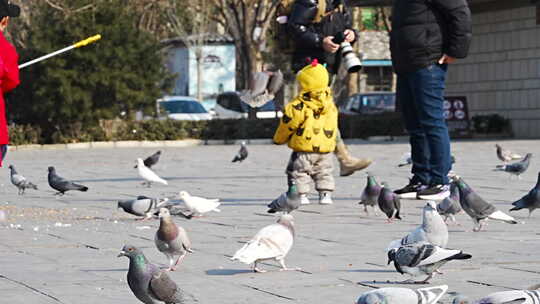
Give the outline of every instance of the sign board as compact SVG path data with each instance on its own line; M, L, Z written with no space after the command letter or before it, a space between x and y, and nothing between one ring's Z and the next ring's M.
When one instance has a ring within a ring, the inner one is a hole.
M447 124L449 132L452 137L467 137L471 135L470 130L470 125L468 109L467 100L465 96L446 96L444 103L444 114Z

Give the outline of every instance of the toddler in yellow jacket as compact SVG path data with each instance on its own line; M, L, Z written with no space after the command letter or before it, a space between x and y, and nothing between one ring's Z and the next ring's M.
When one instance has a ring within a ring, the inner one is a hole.
M333 161L331 153L335 150L338 127L338 111L333 101L331 90L328 85L329 77L327 69L315 61L298 72L296 77L300 87L300 93L290 102L286 106L278 128L273 138L274 144L286 144L293 150L287 168L287 174L290 182L294 179L303 204L310 204L306 196L309 191L311 179L313 179L316 189L319 193L319 204L332 204L331 194L335 187L333 175Z

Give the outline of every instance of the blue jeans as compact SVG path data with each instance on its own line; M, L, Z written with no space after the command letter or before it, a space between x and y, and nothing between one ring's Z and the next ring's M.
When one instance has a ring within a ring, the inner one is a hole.
M451 168L450 139L444 116L444 93L447 65L433 64L425 68L412 72L398 75L396 97L399 101L405 122L406 128L410 136L411 153L412 163L413 183L421 183L426 185L449 184L447 175Z

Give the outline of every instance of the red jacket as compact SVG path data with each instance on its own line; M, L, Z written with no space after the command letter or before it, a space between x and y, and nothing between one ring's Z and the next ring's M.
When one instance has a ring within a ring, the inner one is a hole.
M4 94L12 90L19 85L20 81L19 78L18 55L13 45L12 45L5 39L4 35L0 31L0 90L1 88L0 97L0 146L9 143L8 129L5 110L5 105ZM1 154L0 156L0 167L1 165Z

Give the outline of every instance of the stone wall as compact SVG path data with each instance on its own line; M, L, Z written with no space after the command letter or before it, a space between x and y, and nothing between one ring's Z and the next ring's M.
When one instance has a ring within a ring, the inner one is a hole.
M470 116L496 113L510 119L515 136L523 138L540 138L540 25L536 25L536 6L531 6L473 14L473 39L469 57L459 61L450 67L447 84L447 95L466 95L469 103Z

